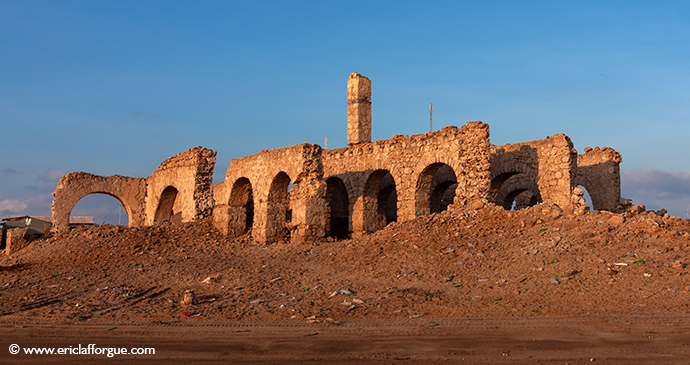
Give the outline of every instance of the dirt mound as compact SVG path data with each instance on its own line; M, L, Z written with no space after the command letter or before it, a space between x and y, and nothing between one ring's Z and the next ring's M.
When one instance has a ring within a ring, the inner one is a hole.
M29 247L0 261L0 313L6 318L35 318L72 321L103 320L159 320L249 319L266 320L293 318L304 321L337 323L355 317L379 318L427 316L456 318L477 317L608 314L686 312L690 297L686 253L690 244L690 221L651 212L618 214L592 211L583 215L566 214L555 206L539 205L525 210L508 211L492 206L474 210L456 209L402 223L393 223L373 234L354 239L297 244L255 245L248 236L230 240L217 233L209 223L133 228L107 225L73 229L63 237L51 237L33 242Z

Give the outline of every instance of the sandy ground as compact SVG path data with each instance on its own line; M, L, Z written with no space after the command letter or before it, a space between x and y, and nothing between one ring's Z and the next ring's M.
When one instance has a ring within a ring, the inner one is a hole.
M222 321L128 322L97 321L82 324L46 321L2 323L2 345L6 347L13 342L25 347L87 347L90 343L102 347L154 347L155 355L28 355L7 355L6 349L0 362L33 364L44 363L105 362L122 363L126 362L169 363L182 360L197 363L294 364L304 363L356 364L453 363L480 364L584 364L593 362L607 364L686 364L689 354L690 336L688 316L596 316L585 318L563 316L522 318L477 318L458 320L432 318L355 320L340 325L287 322Z
M37 240L24 250L0 260L0 361L25 362L130 361L133 355L10 355L8 345L57 347L95 344L100 347L156 347L156 354L134 356L141 361L167 363L178 358L201 362L263 363L503 363L686 363L690 336L687 326L690 285L686 263L690 239L689 221L652 212L618 214L594 212L579 216L553 207L540 206L518 211L508 211L488 206L477 211L457 209L387 226L374 234L356 239L295 244L255 245L247 236L229 240L215 232L208 222L136 229L116 226L79 227L64 235ZM197 297L191 306L183 306L186 291Z

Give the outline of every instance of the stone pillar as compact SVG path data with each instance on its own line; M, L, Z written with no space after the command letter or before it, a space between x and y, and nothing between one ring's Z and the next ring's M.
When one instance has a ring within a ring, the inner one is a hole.
M274 242L282 238L282 234L280 237L276 237L276 233L275 227L269 224L268 216L269 204L268 199L257 196L254 207L254 224L252 228L252 237L255 242L261 244L265 244Z
M349 77L347 86L348 100L348 145L350 146L361 143L366 143L371 142L371 124L372 120L371 107L371 80L357 73L353 72Z
M463 139L460 146L459 162L459 167L456 171L458 178L456 192L454 201L458 206L468 204L476 203L480 206L488 201L490 186L490 156L489 125L478 121L469 121L460 129L463 133Z
M308 242L317 240L325 236L325 226L326 204L325 200L326 190L326 184L323 180L311 179L308 181L303 181L298 188L294 188L290 193L290 204L292 211L292 223L291 242Z
M251 227L246 227L246 208L242 206L216 205L213 210L213 221L214 225L221 233L230 237L238 237L244 234L246 229Z
M352 205L351 212L352 210L351 224L352 238L358 238L363 236L367 232L365 226L365 211L364 207L365 205L364 200L367 198L364 196L360 196Z
M289 194L290 206L292 211L291 232L291 242L308 242L317 240L325 237L326 217L327 206L325 201L327 185L323 178L323 172L322 149L316 145L304 145L302 152L303 164L303 170L293 181L295 186Z
M575 186L575 173L577 170L577 154L569 137L563 134L557 134L552 137L547 138L543 144L539 147L538 155L539 163L538 172L539 176L538 185L543 202L555 204L562 208L569 207L572 205L571 200L572 191Z

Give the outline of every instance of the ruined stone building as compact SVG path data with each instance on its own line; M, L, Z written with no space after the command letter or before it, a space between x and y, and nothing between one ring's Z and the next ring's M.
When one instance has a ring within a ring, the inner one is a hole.
M610 148L586 148L583 154L578 155L567 135L559 134L540 140L495 146L490 143L488 125L481 122L468 122L461 127L449 126L430 133L409 136L396 135L387 140L371 141L371 80L354 72L349 78L347 86L348 106L347 119L348 147L325 151L320 145L306 143L264 151L232 160L223 181L213 186L212 179L216 153L203 147L192 148L166 160L148 178L135 178L116 175L104 177L81 172L70 173L62 177L53 195L52 220L55 231L69 230L69 215L75 204L86 195L96 193L108 194L118 199L127 211L130 226L146 226L164 223L191 222L211 217L216 228L231 237L250 233L256 242L267 243L285 240L310 241L326 237L345 238L373 232L394 221L405 221L460 206L476 208L493 203L508 209L519 209L543 202L553 204L576 213L585 211L582 187L590 194L594 210L622 211L620 192L620 154Z

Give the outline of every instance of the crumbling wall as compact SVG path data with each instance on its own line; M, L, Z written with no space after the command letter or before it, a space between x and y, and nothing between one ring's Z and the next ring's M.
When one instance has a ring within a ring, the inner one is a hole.
M294 241L310 241L324 237L325 221L325 205L326 183L323 178L322 148L317 145L304 143L298 145L282 148L262 151L257 154L232 160L227 172L225 181L214 188L217 202L214 212L214 224L220 231L232 236L236 236L248 230L247 224L251 224L252 237L256 242L263 243L277 242L288 237ZM247 217L248 200L250 196L253 201L253 219L249 223Z
M72 209L79 200L90 194L99 193L113 196L121 202L127 213L129 226L137 227L144 223L144 206L146 191L146 179L114 175L105 177L83 172L72 172L61 177L57 187L53 194L54 198L52 204L52 223L55 230L60 231L65 231L69 229L69 219Z
M491 147L491 191L490 196L496 204L505 206L511 202L504 199L517 197L516 190L529 190L533 197L538 195L543 202L553 203L561 207L573 207L573 191L577 166L576 152L570 139L563 134L557 134L546 139ZM522 184L505 184L509 180L524 179L529 180ZM538 189L538 194L534 190L535 184ZM519 174L517 178L512 177Z
M491 146L490 169L490 176L491 184L489 196L490 200L499 206L503 206L504 204L504 199L512 193L514 184L505 184L510 180L524 181L526 185L535 186L538 193L539 167L539 159L537 150L529 142L525 143L509 144L499 146ZM509 206L512 202L505 202Z
M27 228L15 228L13 229L7 230L5 253L6 255L10 255L15 253L20 250L26 247L30 244L29 235L28 233L29 229Z
M305 143L288 147L263 151L254 155L232 160L224 182L211 186L216 152L199 146L165 160L147 180L116 176L105 178L83 173L64 177L55 193L53 220L59 229L67 228L69 212L78 199L87 194L97 192L113 195L123 203L130 217L130 225L195 221L212 215L215 227L231 237L251 232L255 241L265 243L284 240L309 241L321 238L328 234L339 238L372 232L395 220L403 221L462 205L478 208L491 201L508 209L524 207L544 202L582 210L584 192L575 186L581 185L589 191L596 209L616 210L620 199L620 154L610 149L588 150L578 157L569 138L561 133L542 140L496 146L490 145L488 125L474 120L461 127L448 126L436 132L410 136L397 135L388 140L371 142L371 80L354 72L348 79L348 147L324 151L319 146Z
M430 209L429 199L435 174L441 166L449 166L455 174L453 183L457 183L455 202L461 204L477 201L483 202L487 200L489 183L489 126L480 122L470 122L460 128L451 126L432 133L409 136L397 135L388 140L357 144L350 147L325 151L323 159L325 179L336 177L342 180L346 188L351 212L351 230L355 236L380 228L381 212L378 208L380 203L378 193L391 184L381 185L388 173L392 178L397 199L397 219L403 221L428 213Z
M592 205L595 210L600 210L617 211L622 208L619 207L621 195L620 186L620 164L622 161L622 155L609 147L605 147L601 149L598 146L593 149L587 147L584 154L577 155L577 175L576 182L587 190L592 200Z
M147 189L145 209L146 224L151 225L165 221L178 222L189 222L199 220L211 216L214 204L212 181L216 152L199 146L200 147L191 148L164 161L160 165L146 180L148 185Z

